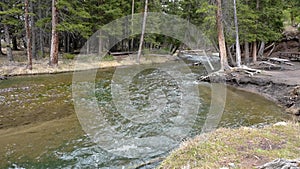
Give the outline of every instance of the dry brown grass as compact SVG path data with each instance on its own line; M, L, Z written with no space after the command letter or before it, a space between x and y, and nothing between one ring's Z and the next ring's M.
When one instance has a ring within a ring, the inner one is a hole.
M103 61L93 62L95 61L80 63L75 64L75 60L66 59L61 57L60 56L58 66L52 67L54 66L49 66L49 58L41 58L38 60L33 60L33 68L34 69L30 70L26 68L27 64L26 56L24 51L14 51L13 55L14 55L15 62L8 62L8 59L5 57L0 57L0 75L3 76L26 75L41 74L56 73L67 72L90 69L97 68L118 67L116 66L132 65L137 64L135 60L131 57L122 57L122 59L117 59L110 61ZM140 64L144 64L161 63L169 61L173 59L170 55L165 57L161 56L146 56L141 58Z

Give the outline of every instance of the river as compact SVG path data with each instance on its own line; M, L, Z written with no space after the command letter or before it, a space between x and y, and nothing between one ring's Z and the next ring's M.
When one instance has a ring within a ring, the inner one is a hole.
M112 81L116 68L99 69L94 82L96 102L103 113L101 117L105 123L96 129L105 133L106 142L100 139L96 144L90 132L83 127L85 123L80 120L80 115L76 114L74 108L74 99L72 95L72 73L67 73L52 75L43 75L12 77L7 80L0 81L0 168L152 168L161 162L161 157L166 156L171 150L177 147L180 142L201 133L201 129L204 124L211 106L211 85L207 83L200 83L195 80L197 73L202 72L203 68L196 68L182 79L185 85L193 85L198 91L186 96L171 75L154 68L144 70L132 78L129 86L130 92L129 100L133 103L131 107L122 107L121 100L114 100L112 93L112 85L118 85L117 81ZM288 115L282 114L283 110L275 104L256 94L241 91L231 87L223 86L226 90L225 109L218 127L260 126L288 119ZM184 97L198 104L197 113L193 115L194 121L185 137L177 137L173 140L164 133L171 133L176 136L181 129L187 127L182 125L172 126L175 122L169 119L177 117L181 110L178 101ZM140 148L147 145L147 149L134 150L129 148L123 154L116 148L132 138L143 139L139 144ZM147 118L139 116L129 117L128 113L119 112L137 109ZM114 129L117 133L110 135L103 131ZM163 110L157 112L160 103L163 103ZM80 98L85 102L89 102L90 97ZM167 100L160 100L164 95L168 96ZM114 143L115 139L126 140ZM154 143L160 138L160 143ZM121 73L123 68L118 68Z

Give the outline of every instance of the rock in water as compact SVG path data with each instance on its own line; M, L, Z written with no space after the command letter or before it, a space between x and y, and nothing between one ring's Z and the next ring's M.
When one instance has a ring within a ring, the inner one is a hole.
M263 165L257 168L260 169L300 169L300 159L296 160L277 159L275 160L270 162Z
M0 80L7 80L7 77L5 76L0 76Z

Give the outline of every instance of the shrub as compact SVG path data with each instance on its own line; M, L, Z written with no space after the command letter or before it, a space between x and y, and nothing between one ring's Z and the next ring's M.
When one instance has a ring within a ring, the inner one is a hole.
M112 61L116 59L111 55L106 55L101 59L104 61Z
M68 53L64 53L63 56L63 58L68 59L74 59L75 57L75 55L73 54Z

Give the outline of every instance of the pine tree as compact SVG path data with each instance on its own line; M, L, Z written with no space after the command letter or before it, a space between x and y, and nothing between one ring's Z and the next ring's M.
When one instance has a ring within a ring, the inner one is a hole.
M11 39L11 35L15 32L21 32L22 28L21 30L20 27L21 23L19 19L20 17L23 13L22 8L21 10L23 4L19 1L13 0L4 0L0 2L1 11L0 12L1 19L1 23L3 26L3 30L5 38L4 38L6 43L7 57L9 61L13 61L14 59L12 54Z

